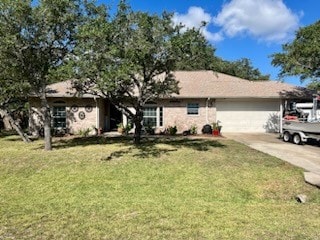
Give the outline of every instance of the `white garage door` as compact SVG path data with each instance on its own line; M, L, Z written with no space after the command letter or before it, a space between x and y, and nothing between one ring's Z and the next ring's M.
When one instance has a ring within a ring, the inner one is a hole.
M259 100L255 101L253 100L247 101L225 100L216 100L216 108L217 120L221 121L222 128L222 132L277 132L279 125L279 117L280 105L279 101L263 101Z

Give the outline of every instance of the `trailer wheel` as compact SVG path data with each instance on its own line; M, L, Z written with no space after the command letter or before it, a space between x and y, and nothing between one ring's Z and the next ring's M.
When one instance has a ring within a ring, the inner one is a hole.
M286 142L290 142L292 139L292 137L290 133L286 131L286 132L283 133L283 141Z
M301 145L302 143L301 138L299 134L294 134L293 138L293 142L298 145Z

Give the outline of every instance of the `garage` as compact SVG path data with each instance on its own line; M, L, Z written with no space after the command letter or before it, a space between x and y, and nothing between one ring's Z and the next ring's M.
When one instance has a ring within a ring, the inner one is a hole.
M272 100L268 99L265 100L261 99L251 99L247 100L233 99L224 99L222 100L216 100L216 118L222 126L222 132L277 132L279 128L279 121L280 103L279 99Z

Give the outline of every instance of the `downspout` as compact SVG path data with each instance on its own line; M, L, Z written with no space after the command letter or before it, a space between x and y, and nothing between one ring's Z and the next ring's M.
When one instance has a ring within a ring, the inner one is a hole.
M208 114L209 107L208 104L209 106L210 97L208 97L206 101L206 123L208 124L209 123Z

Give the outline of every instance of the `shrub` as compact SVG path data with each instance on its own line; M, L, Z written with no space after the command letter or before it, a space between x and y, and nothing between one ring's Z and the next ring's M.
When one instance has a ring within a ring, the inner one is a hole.
M190 134L194 135L197 134L197 126L194 124L190 127L189 132L190 130Z
M167 131L168 134L171 135L175 135L177 132L177 127L175 126L168 126Z
M155 134L155 130L151 125L147 125L146 127L145 125L145 130L147 134L154 135Z
M122 134L128 135L130 130L132 129L132 125L129 123L125 125L123 123L119 123L117 126L118 128L118 132Z
M221 131L222 126L218 124L221 122L218 120L217 122L213 122L212 125L212 129L215 130Z
M129 123L127 124L122 128L124 128L124 132L127 136L128 135L130 130L132 129L132 125Z
M83 137L87 137L89 134L91 130L89 129L91 128L83 128L85 129L81 129L78 131L78 135L82 136Z

